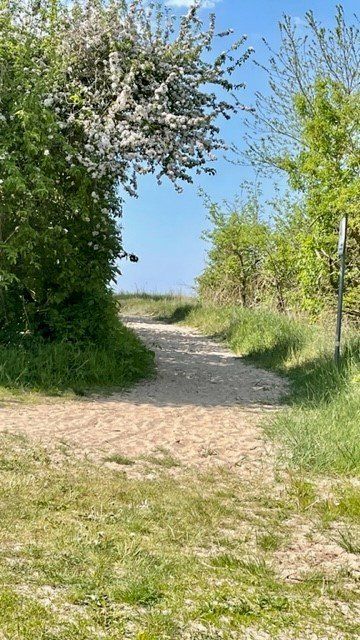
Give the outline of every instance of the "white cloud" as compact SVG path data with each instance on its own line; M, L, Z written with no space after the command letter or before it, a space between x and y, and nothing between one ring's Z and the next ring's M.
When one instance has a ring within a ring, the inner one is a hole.
M194 4L194 0L167 0L167 5L169 6L181 8L189 8ZM216 4L222 0L202 0L201 3L202 8L211 8L215 7Z

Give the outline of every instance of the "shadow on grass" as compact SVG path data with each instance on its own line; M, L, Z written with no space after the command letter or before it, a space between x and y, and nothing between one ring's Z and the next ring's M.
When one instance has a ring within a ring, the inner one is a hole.
M175 323L186 321L190 312L194 311L195 307L194 304L185 304L177 307L170 313L165 314L161 316L159 316L159 320L165 321L172 324Z
M313 327L280 316L276 323L270 313L258 317L241 314L234 316L223 330L212 332L210 338L226 343L237 353L244 353L243 361L288 376L291 383L290 392L284 400L287 404L313 407L321 402L329 403L347 387L354 372L360 370L360 337L356 334L349 338L345 343L339 369L335 365L331 348L327 345L326 350L321 342L321 333ZM168 315L161 319L171 322L185 322L189 317L189 324L193 324L190 314L199 311L200 322L195 326L202 327L204 309L201 305L185 304L177 307Z
M304 339L299 336L289 334L278 339L274 345L267 347L266 346L253 349L245 356L244 360L250 360L267 369L275 370L281 373L284 373L286 369L286 363L292 358L300 355L305 346L306 342Z
M333 401L336 396L341 394L348 385L355 368L360 368L360 338L354 338L347 343L344 349L339 368L335 365L333 353L323 353L301 361L301 353L306 343L292 339L289 335L289 341L283 340L269 348L257 349L249 353L244 360L287 375L292 383L289 395L286 399L287 404L312 406L322 402L327 403ZM299 360L298 364L288 367L286 365L287 361L293 357Z
M70 391L79 396L84 396L101 390L103 393L130 387L136 382L152 375L155 367L153 353L143 345L134 333L121 325L117 333L109 344L100 346L92 343L81 343L32 341L25 344L13 345L0 345L0 387L15 392L34 392L51 396L61 396Z

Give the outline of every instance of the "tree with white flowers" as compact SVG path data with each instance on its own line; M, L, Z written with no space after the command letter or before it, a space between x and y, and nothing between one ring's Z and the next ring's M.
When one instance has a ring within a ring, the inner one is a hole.
M245 36L234 42L221 55L209 61L215 34L215 21L213 16L206 30L200 20L197 2L180 21L156 2L113 0L86 0L82 2L1 0L0 154L1 158L0 289L3 303L0 313L0 336L13 340L25 334L57 339L72 336L78 339L102 340L114 321L114 311L108 288L117 271L116 262L122 250L118 221L121 214L121 202L116 191L120 183L131 195L136 195L138 175L151 172L160 180L167 176L179 190L183 181L192 181L195 173L214 173L213 163L218 152L229 148L220 135L219 117L229 118L244 108L238 98L237 70L252 53L244 48ZM231 37L231 30L218 35Z

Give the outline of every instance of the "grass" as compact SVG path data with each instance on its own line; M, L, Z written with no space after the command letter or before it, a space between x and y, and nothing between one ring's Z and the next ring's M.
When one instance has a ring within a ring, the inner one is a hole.
M54 343L32 343L26 346L0 346L0 383L1 395L6 398L7 392L38 392L56 395L70 390L77 394L84 394L91 390L100 389L125 388L151 373L153 369L153 354L147 350L132 332L119 323L117 337L113 345L99 346L91 344L74 344L66 342Z
M341 366L339 370L333 364L333 324L332 320L317 325L311 324L302 318L295 318L264 310L249 310L234 306L224 307L202 305L191 299L168 296L120 296L121 309L126 313L146 313L171 322L184 322L197 328L205 334L226 342L234 352L243 356L246 361L287 376L291 384L286 402L289 408L279 413L266 427L269 434L283 444L286 454L296 466L321 473L358 475L360 470L360 334L354 330L347 333Z
M148 455L144 457L144 460L149 463L166 469L171 469L180 466L180 462L173 456L172 456L170 452L165 449L158 447L152 455Z
M312 494L309 487L303 489L296 478L292 479L293 489L286 493L276 485L263 484L260 478L240 479L238 475L219 469L203 475L182 468L174 478L168 470L157 467L153 479L128 477L123 473L65 456L35 447L24 438L2 435L0 439L0 500L2 515L0 522L0 637L9 640L211 640L243 638L262 638L266 640L321 638L351 640L359 637L360 623L356 608L358 593L355 579L351 573L337 568L327 574L318 562L316 574L310 565L296 580L286 581L279 558L284 557L291 564L293 521L301 517L317 536L324 529L329 541L334 534L333 524L341 524L343 533L353 526L353 518L360 506L360 495L345 512L339 508L340 500L349 502L349 494L334 492L332 497L311 501L297 497Z
M127 466L131 466L135 464L135 461L121 454L114 454L112 455L107 457L103 460L106 462L114 463L118 465Z
M339 542L342 547L348 552L352 554L360 554L360 537L357 532L356 535L351 529L347 528L344 530L339 532Z
M196 303L193 298L181 296L173 295L148 294L144 293L138 294L124 294L117 296L121 307L125 313L134 314L143 314L152 315L168 322L175 322L185 320L193 309Z

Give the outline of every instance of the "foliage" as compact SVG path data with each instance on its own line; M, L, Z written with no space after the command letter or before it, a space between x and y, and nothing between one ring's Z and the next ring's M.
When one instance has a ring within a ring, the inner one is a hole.
M298 289L299 271L298 259L300 243L300 237L304 222L302 208L287 194L283 194L280 200L276 198L270 203L272 214L269 218L268 231L264 248L264 258L262 272L258 275L262 280L262 295L261 302L267 306L276 307L279 311L284 312L288 309L296 307L299 303L299 293Z
M248 141L247 158L253 165L266 171L273 170L284 172L292 189L299 193L302 215L302 226L296 234L296 289L295 304L317 316L324 308L331 310L335 309L338 278L337 236L340 220L346 213L349 218L349 248L345 303L348 314L359 315L358 302L360 294L360 263L359 244L360 213L359 184L360 153L358 132L360 119L360 31L356 15L352 24L347 24L342 6L337 6L334 28L326 28L318 24L312 12L308 12L301 27L286 15L280 24L281 44L278 52L270 49L270 59L266 70L269 90L266 94L258 93L252 121L248 122ZM285 288L293 288L292 283L284 281Z
M209 231L204 233L204 237L210 244L207 263L204 271L197 280L201 299L219 303L237 303L245 307L253 307L257 305L275 306L282 312L299 303L299 252L301 236L303 232L304 217L302 209L289 195L280 199L276 198L265 207L258 189L252 190L246 185L246 199L237 198L234 203L213 203L206 196L205 201L209 213L208 218L212 226Z
M100 341L113 322L113 303L105 287L115 273L115 260L121 247L114 217L104 214L103 204L115 204L114 190L96 204L92 198L93 182L85 168L80 165L70 167L66 159L71 149L71 141L64 136L55 112L51 112L43 102L53 71L46 63L48 53L47 40L33 37L36 24L26 31L14 22L15 18L5 10L1 14L2 41L1 56L3 62L1 80L1 212L0 230L1 250L1 293L2 303L0 322L1 338L3 342L19 342L25 334L45 338ZM112 187L107 180L103 179L101 189ZM95 235L101 239L101 244L95 244ZM96 324L101 309L101 324Z
M360 450L358 432L360 413L360 349L358 332L350 326L347 330L342 363L340 370L335 367L333 359L333 324L327 318L323 323L309 324L303 319L261 309L248 309L233 305L201 304L167 296L159 299L137 296L119 297L123 312L140 313L149 312L158 317L171 319L178 318L206 334L225 341L233 351L243 356L244 360L275 371L289 378L290 386L286 401L290 408L280 412L270 421L265 421L265 427L271 435L285 445L285 450L295 465L322 473L358 475L360 468Z
M305 31L299 31L290 18L285 17L280 26L282 40L279 52L273 52L269 64L269 95L258 94L247 155L255 166L272 167L285 173L294 196L278 195L273 203L260 203L257 192L244 202L237 201L231 214L226 213L229 204L219 205L206 201L213 229L205 235L211 243L207 267L199 279L200 294L205 300L238 302L244 306L253 306L259 303L274 306L283 311L302 309L317 317L323 310L334 312L337 302L339 263L337 252L339 222L346 213L349 221L345 309L349 315L358 316L360 292L360 152L358 131L360 126L359 29L355 26L347 26L342 9L338 7L336 17L336 29L327 31L318 25L312 13L307 14ZM244 266L244 238L239 236L237 221L241 221L247 244L246 252L255 258ZM256 202L257 217L249 218L247 211ZM245 282L251 282L251 294L244 295ZM263 230L259 236L259 218L267 221L260 223Z
M348 95L342 85L319 79L315 85L313 101L310 107L303 96L295 96L295 107L302 122L302 151L293 159L286 157L279 163L289 175L292 186L303 193L305 213L305 228L301 235L299 246L299 282L304 307L319 311L326 303L334 309L338 284L337 238L340 219L346 214L349 220L347 263L347 281L346 306L349 313L358 311L360 295L360 149L358 132L360 125L360 93ZM321 292L321 303L318 299Z
M0 56L0 191L1 203L0 226L0 341L20 343L25 334L49 340L88 340L100 343L104 333L111 330L115 313L108 291L110 283L118 275L117 260L122 251L121 234L118 225L121 209L117 188L119 184L136 194L136 175L157 170L159 179L165 175L175 183L191 179L191 170L213 172L211 163L217 150L227 146L220 137L216 122L219 115L229 117L240 108L232 75L252 52L239 53L244 40L233 43L230 51L209 63L208 54L215 36L213 19L209 29L204 29L195 7L177 25L173 17L154 3L88 0L83 3L19 1L0 0L0 27L1 33ZM228 101L216 96L211 84L232 94Z
M248 120L247 147L247 161L264 170L282 169L282 157L296 158L303 147L302 133L303 125L301 114L294 107L294 98L298 97L304 102L310 112L314 110L314 100L316 92L317 81L322 79L341 87L347 96L358 96L360 85L360 33L358 17L354 14L352 24L347 23L343 6L337 5L333 27L325 27L317 21L312 11L308 11L301 21L286 15L279 24L281 42L278 50L274 50L264 38L269 54L268 64L262 65L257 64L266 74L268 85L266 93L257 92L252 117Z
M48 96L68 136L81 134L78 160L85 165L94 178L111 175L132 193L136 186L136 175L158 170L158 179L165 175L175 182L182 180L192 181L190 170L213 172L209 165L216 150L228 147L220 137L216 122L219 115L229 117L239 109L246 109L231 92L237 88L231 78L236 70L251 55L251 49L238 53L247 37L232 43L230 50L209 63L204 54L211 50L215 31L214 15L208 30L204 30L195 5L180 21L180 26L172 15L155 2L145 3L140 0L129 3L117 1L110 3L90 0L83 5L76 3L68 10L63 5L59 29L59 55L64 65L70 65ZM214 88L219 88L229 94L229 99L221 99ZM230 31L220 34L223 38L230 35Z
M261 281L260 274L262 267L269 229L267 224L261 221L259 214L259 201L256 193L251 195L241 208L236 203L232 206L227 205L225 213L217 203L212 203L206 199L212 229L204 234L205 239L212 244L208 254L208 265L204 273L198 278L200 296L204 298L223 302L231 300L239 300L243 306L253 305L259 300Z

